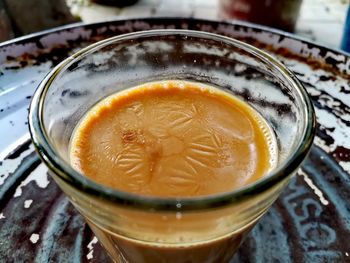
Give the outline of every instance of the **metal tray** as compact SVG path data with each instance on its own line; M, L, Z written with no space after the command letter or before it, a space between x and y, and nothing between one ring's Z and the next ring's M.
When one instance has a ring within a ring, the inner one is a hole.
M267 51L279 59L294 72L307 89L313 100L317 116L317 134L314 145L308 158L292 181L274 205L253 230L231 262L350 262L350 146L348 137L350 133L350 58L344 53L314 44L287 33L245 23L231 23L189 19L159 18L114 21L92 24L78 24L43 32L0 44L0 262L111 262L108 258L89 228L81 217L69 203L55 183L47 175L45 166L39 160L29 139L27 124L27 110L32 95L38 84L53 66L77 50L89 44L108 37L135 31L162 28L178 28L207 31L236 38L254 45Z

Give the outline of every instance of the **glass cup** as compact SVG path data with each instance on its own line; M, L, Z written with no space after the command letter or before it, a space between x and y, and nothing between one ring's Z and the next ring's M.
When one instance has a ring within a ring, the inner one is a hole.
M29 115L31 136L38 153L49 169L50 174L65 193L76 208L84 217L104 247L115 262L228 262L253 226L274 202L306 156L312 144L315 128L315 118L312 104L305 90L294 75L279 62L261 50L234 39L209 33L184 30L152 30L118 36L93 44L63 61L43 80L33 98ZM266 120L274 132L278 146L278 164L271 172L261 179L247 186L220 194L189 198L162 198L137 195L108 188L93 181L73 169L69 160L69 148L71 136L78 122L93 105L112 94L140 84L160 80L187 80L211 85L239 97L257 110Z

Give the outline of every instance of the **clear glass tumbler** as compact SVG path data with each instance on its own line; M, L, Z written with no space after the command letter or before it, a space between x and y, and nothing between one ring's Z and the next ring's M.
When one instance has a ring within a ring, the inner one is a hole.
M288 182L289 178L295 173L311 147L315 128L315 118L312 105L305 90L293 74L271 56L258 49L234 39L204 32L181 30L152 30L117 36L94 44L80 51L62 62L43 80L33 98L29 114L30 128L32 139L40 156L49 169L50 174L66 194L75 207L84 217L113 260L119 262L228 262L239 246L248 232L273 203ZM274 132L278 146L278 164L270 173L258 181L242 188L215 195L191 198L159 198L142 196L112 189L96 183L78 172L71 167L69 159L69 146L72 133L78 122L91 107L104 98L119 91L144 83L159 80L187 80L211 85L240 98L256 109L266 120Z

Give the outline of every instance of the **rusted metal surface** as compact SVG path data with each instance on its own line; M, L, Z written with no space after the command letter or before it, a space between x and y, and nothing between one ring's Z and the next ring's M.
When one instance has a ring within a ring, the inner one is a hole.
M141 30L160 28L182 28L207 31L238 38L266 50L278 58L291 69L305 86L313 100L316 111L318 126L315 142L310 155L299 172L272 208L256 226L232 262L350 262L350 244L346 241L350 235L350 141L348 137L350 133L350 88L349 84L350 60L346 54L319 46L279 32L246 24L235 24L185 19L146 19L140 20L117 21L87 25L78 25L36 35L0 45L0 210L0 262L108 262L107 256L82 218L68 202L56 185L46 174L46 169L35 154L33 147L28 141L27 124L27 109L31 96L39 82L51 68L72 53L89 44L111 36Z

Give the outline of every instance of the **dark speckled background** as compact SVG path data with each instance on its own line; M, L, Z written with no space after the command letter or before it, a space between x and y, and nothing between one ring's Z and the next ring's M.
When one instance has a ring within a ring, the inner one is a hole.
M350 89L349 85L350 59L346 54L316 45L277 31L240 23L235 24L185 19L145 19L72 26L16 40L0 45L0 258L0 262L110 262L89 228L84 222L82 218L68 202L57 186L46 173L46 168L40 162L30 142L27 127L27 109L32 95L39 82L52 67L70 54L84 46L102 39L122 33L159 28L183 28L213 32L237 38L266 50L278 58L293 71L304 84L313 100L316 111L318 128L314 145L308 158L300 170L274 205L252 231L232 262L350 262L350 181L349 177L350 167L349 157L350 151Z

